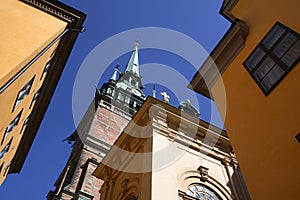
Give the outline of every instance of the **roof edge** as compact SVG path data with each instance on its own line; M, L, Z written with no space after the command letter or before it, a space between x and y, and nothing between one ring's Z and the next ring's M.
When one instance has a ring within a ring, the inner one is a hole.
M193 90L203 95L208 98L213 100L213 96L210 90L212 87L220 77L220 76L227 68L233 60L239 53L245 45L246 39L248 35L249 31L248 26L245 22L237 18L231 14L231 11L238 1L239 0L224 0L223 4L221 8L220 13L227 19L232 22L232 25L202 65L192 79L188 87Z

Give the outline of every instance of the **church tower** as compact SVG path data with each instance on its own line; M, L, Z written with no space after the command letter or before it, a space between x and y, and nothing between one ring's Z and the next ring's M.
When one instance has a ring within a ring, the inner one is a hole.
M71 136L66 139L69 143L73 143L73 149L66 165L55 183L55 190L48 193L47 200L69 200L74 199L83 200L100 199L99 189L103 183L103 181L91 175L102 160L125 127L144 102L145 96L142 90L143 88L139 71L138 48L138 42L134 49L124 72L120 72L117 65L111 78L99 88L96 88L96 92L94 100L91 104L76 130Z
M142 85L141 78L139 74L138 46L137 42L133 51L124 73L119 71L117 66L112 76L109 81L102 86L100 90L98 88L96 95L96 100L98 100L100 106L105 107L113 111L117 112L121 115L128 119L134 114L135 114L142 104L145 99L145 96L142 90L144 86ZM129 118L125 117L129 114Z

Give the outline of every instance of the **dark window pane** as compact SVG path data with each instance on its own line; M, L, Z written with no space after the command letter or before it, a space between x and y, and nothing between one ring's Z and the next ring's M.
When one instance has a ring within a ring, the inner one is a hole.
M281 58L289 49L295 42L297 39L297 38L294 34L288 33L280 42L276 47L273 52L278 58Z
M267 57L257 69L254 74L257 79L260 80L265 77L265 76L272 68L275 64L275 62L269 57Z
M33 99L32 100L29 108L33 108L32 107L35 103L38 98L40 91L40 89L38 89L38 90L34 95Z
M279 25L277 25L277 27L276 25L264 40L263 42L264 46L268 48L269 49L274 45L283 34L286 31Z
M283 74L284 76L284 70L277 65L274 66L272 70L268 73L262 81L262 85L266 90L266 91L270 90L273 85L282 77Z
M247 68L251 71L252 71L261 60L264 57L265 53L261 48L257 48L249 58L246 62L245 64Z
M8 152L12 141L11 139L10 141L5 147L3 151Z
M282 61L289 67L291 67L298 58L299 60L300 54L300 41L298 38L298 40L284 56L283 55Z
M42 79L48 72L51 66L53 57L50 57L46 64L44 68L44 70L40 79Z
M266 37L261 41L253 52L247 59L243 64L265 93L265 94L269 93L285 74L289 72L290 68L294 67L300 59L300 38L299 34L290 29L283 25L278 22L273 27Z
M46 64L44 70L43 74L44 73L47 73L49 70L52 60L49 60Z
M20 91L19 91L17 99L14 106L15 107L29 94L31 86L33 82L34 78L33 78L27 83L26 84Z
M8 126L5 133L1 143L2 144L3 142L14 128L18 125L21 115L23 110L22 109L19 113L12 121Z

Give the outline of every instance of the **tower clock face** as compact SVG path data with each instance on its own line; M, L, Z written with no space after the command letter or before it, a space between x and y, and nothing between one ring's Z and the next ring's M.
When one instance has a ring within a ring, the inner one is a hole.
M141 96L141 92L137 89L132 89L132 93L138 96Z

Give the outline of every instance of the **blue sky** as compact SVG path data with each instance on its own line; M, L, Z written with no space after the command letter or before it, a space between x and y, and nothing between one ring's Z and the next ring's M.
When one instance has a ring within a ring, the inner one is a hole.
M80 34L50 104L43 121L20 174L9 175L0 188L0 198L12 200L26 199L44 199L50 189L54 189L53 185L65 165L71 151L71 146L61 141L71 134L75 129L72 112L72 104L73 88L78 72L82 65L90 56L90 52L113 36L128 30L146 27L158 27L182 33L196 41L209 53L210 53L227 30L230 25L218 12L222 3L222 0L191 0L187 1L177 0L153 0L149 1L137 0L119 1L113 0L109 1L89 0L82 1L68 0L61 1L87 14L87 18L84 24L86 31ZM192 78L199 66L192 66L186 59L179 56L174 53L159 49L143 48L143 41L140 41L140 64L147 66L147 63L158 63L168 67L188 81ZM181 91L188 90L186 85L179 85L175 76L170 76L165 78L170 85L161 85L164 87L157 87L157 94L165 90L171 94L171 104L177 107L180 100L176 98ZM99 86L111 76L114 66L119 63L122 72L129 59L131 52L124 52L103 69L103 73L99 74ZM210 100L197 95L202 120L210 121ZM146 95L151 95L152 86L149 80L145 91ZM161 71L157 76L155 70L150 78L161 79ZM87 94L85 97L87 105L94 96ZM123 42L131 44L133 50L135 39ZM92 83L86 90L94 92L94 87ZM213 123L221 126L220 119L214 119ZM187 49L185 53L192 54L194 49ZM169 38L161 38L157 35L158 40L162 42ZM115 44L114 48L122 48L121 43L119 47ZM105 53L98 58L106 57ZM177 46L181 48L180 41ZM146 79L147 75L141 74Z

